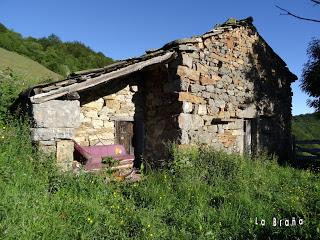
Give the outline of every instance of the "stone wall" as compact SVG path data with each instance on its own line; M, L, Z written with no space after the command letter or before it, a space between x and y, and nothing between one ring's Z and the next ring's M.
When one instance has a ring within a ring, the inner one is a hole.
M281 155L281 150L290 148L291 92L289 74L283 62L274 54L272 50L261 38L254 29L247 27L239 27L234 29L230 28L202 36L196 43L188 44L187 51L181 51L180 62L176 69L176 74L180 80L180 88L178 100L182 103L181 113L177 119L182 132L180 137L183 144L193 144L204 143L209 144L218 149L240 153L244 151L244 119L257 119L256 145L258 150L266 150L270 152L276 152Z
M172 62L168 65L162 65L156 68L151 69L143 74L143 78L145 98L145 119L144 117L145 141L144 157L150 164L150 159L156 166L160 166L163 163L162 160L168 160L168 143L179 141L180 130L176 120L181 108L181 103L177 101L177 97L175 92L179 86L179 82L174 77L173 73L176 66L176 62Z
M32 140L39 143L40 147L44 147L44 151L50 151L54 152L56 147L55 142L60 139L72 139L74 136L74 129L79 126L80 112L80 105L79 101L70 101L56 100L52 100L39 104L32 104L32 115L33 125L31 129L31 136Z
M119 91L109 95L99 98L96 100L82 105L80 109L80 127L76 129L75 135L75 139L80 145L87 146L98 145L115 144L115 121L134 121L135 111L141 111L141 109L137 109L133 100L134 95L138 92L138 86L131 86L127 85L126 87Z
M56 157L57 163L62 170L70 170L73 162L73 142L70 140L74 138L75 128L79 127L80 123L80 105L79 101L52 100L39 104L32 104L32 119L33 121L31 131L31 139L35 142L37 142L40 149L48 153L55 153Z
M90 99L81 98L82 106L78 100L53 100L38 104L32 104L32 111L33 125L31 129L31 136L33 141L37 143L42 150L48 153L55 153L58 167L63 170L70 170L73 160L73 139L81 145L85 146L115 144L115 135L116 131L115 126L115 121L134 121L138 127L137 131L143 142L143 133L140 133L139 124L143 119L143 108L142 95L138 90L138 85L131 81L131 84L118 85L119 90L105 96L99 97L104 94L105 87L99 88L100 92L95 89L95 95L90 94ZM141 153L144 149L137 149ZM143 148L143 145L139 145L138 148Z

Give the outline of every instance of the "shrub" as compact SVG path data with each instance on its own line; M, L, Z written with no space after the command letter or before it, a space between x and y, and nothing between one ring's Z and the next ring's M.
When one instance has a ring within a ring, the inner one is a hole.
M19 81L16 76L12 73L10 69L5 70L7 71L0 71L0 119L4 117L7 113L9 107L13 102L17 96L19 92L20 86L21 82L17 82Z

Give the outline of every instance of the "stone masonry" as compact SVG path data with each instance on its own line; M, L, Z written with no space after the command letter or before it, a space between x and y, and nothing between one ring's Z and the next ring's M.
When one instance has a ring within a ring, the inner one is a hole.
M135 110L135 105L132 100L134 95L138 88L137 86L128 86L118 92L112 94L98 99L96 101L90 102L81 106L80 111L80 127L76 129L75 134L75 140L80 144L84 146L101 145L115 144L115 121L117 120L134 121Z
M176 74L181 81L180 85L178 101L182 102L182 110L178 118L179 127L182 129L180 138L182 144L208 144L213 146L217 149L222 149L229 152L244 153L244 120L256 119L258 125L255 133L257 151L277 152L281 156L289 156L284 150L291 145L291 98L292 94L290 85L292 80L292 76L283 63L273 52L271 48L266 44L252 27L241 26L236 28L227 27L202 36L193 43L189 43L188 51L181 51L181 61L176 69Z
M31 137L33 141L38 143L40 149L48 153L52 153L56 154L57 162L58 166L63 170L68 170L71 168L73 160L73 143L71 140L75 135L75 128L79 127L80 123L80 105L79 101L73 101L54 100L46 102L32 105L33 125L31 129Z

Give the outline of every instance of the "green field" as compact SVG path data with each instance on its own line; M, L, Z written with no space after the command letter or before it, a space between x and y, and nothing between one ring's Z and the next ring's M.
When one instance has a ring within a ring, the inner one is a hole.
M0 47L0 120L7 118L6 114L9 108L17 98L20 93L30 87L40 83L56 81L62 78L61 76L51 71L40 64L26 57L20 55L16 53L8 51Z
M320 116L316 114L304 114L302 115L294 116L292 123L292 133L295 137L295 140L320 140ZM320 161L317 159L311 160L313 159L299 159L296 164L301 167L304 167L320 170ZM301 147L305 149L320 149L320 144L298 144L297 149ZM319 155L317 154L313 154L305 152L297 152L296 159L298 159L301 157Z
M320 117L315 114L304 114L302 115L294 116L293 119L292 126L292 130L294 136L295 134L296 139L303 140L305 140L320 139Z
M13 123L0 125L0 239L162 239L222 239L320 239L320 180L318 175L307 170L300 170L284 166L279 166L276 161L261 156L257 159L251 159L236 155L230 155L208 149L192 149L182 152L174 149L170 164L162 170L146 172L145 179L138 183L129 184L106 181L107 172L102 172L98 175L81 172L77 174L61 174L56 168L52 157L45 156L37 151L30 143L28 127ZM280 226L280 219L290 221L290 226ZM277 218L275 227L273 224L273 218ZM263 218L266 225L259 224ZM303 219L303 224L299 224L299 219Z
M26 57L20 55L14 52L8 51L0 47L0 70L4 70L9 67L15 74L19 75L24 82L29 83L26 85L30 85L49 80L52 81L58 80L62 78L61 76L55 73L38 63Z

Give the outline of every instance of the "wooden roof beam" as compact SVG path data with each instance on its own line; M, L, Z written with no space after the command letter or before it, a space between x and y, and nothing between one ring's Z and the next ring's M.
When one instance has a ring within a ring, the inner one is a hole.
M31 97L30 99L32 103L40 103L55 99L65 95L71 92L77 92L82 90L87 89L114 79L128 75L141 70L145 68L156 64L165 63L176 57L175 52L171 51L162 55L124 67L111 72L107 73L95 78L90 79L86 81L72 84L68 86L62 87L53 90L48 92L38 94Z

